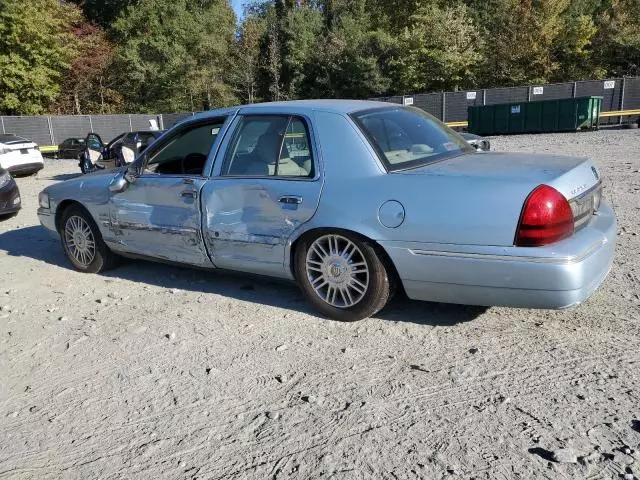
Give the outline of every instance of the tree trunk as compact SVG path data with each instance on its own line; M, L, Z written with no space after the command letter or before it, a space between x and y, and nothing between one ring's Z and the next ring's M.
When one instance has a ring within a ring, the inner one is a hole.
M75 110L77 115L81 115L81 109L79 96L77 91L75 91L74 94L74 100Z
M104 92L103 81L103 76L99 76L99 91L101 106L101 113L104 114L105 112Z

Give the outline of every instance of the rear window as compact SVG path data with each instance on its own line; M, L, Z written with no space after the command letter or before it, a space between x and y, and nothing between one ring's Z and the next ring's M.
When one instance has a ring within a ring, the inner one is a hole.
M0 143L19 143L30 142L30 141L22 137L16 136L18 135L8 134L0 134Z
M384 108L357 112L352 116L370 142L389 171L393 171L417 167L456 156L474 150L466 141L438 120L420 109L412 107L401 107L397 108Z

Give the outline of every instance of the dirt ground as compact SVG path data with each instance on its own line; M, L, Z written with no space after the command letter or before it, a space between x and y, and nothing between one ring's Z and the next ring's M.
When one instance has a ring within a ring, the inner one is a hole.
M295 286L131 260L105 275L86 275L71 270L56 239L47 235L36 219L37 193L45 186L79 174L76 161L52 161L35 177L18 179L25 206L18 216L0 223L0 478L116 478L283 479L287 478L466 479L640 479L640 131L616 130L587 133L493 138L492 148L589 155L599 163L606 193L619 218L618 248L614 268L602 287L583 306L567 311L541 311L419 303L398 299L375 318L347 325L316 317Z

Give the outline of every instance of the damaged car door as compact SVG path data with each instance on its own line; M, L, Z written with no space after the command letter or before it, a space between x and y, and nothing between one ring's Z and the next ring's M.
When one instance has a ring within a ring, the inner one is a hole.
M212 260L217 267L254 273L284 276L284 265L286 246L294 231L313 216L318 206L322 182L310 119L305 117L279 113L242 114L236 118L218 155L213 178L203 187L204 230L205 238Z
M123 250L130 253L200 266L212 266L202 239L200 199L201 189L207 181L210 168L209 158L216 145L226 117L187 123L152 145L128 170L122 191L113 193L110 200L110 217L111 227Z

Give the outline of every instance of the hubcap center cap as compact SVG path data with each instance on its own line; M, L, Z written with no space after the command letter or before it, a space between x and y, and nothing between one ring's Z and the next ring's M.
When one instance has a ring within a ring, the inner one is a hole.
M74 235L74 240L73 238L75 245L79 248L84 248L86 243L85 238L83 234L77 231Z
M325 269L327 281L332 284L339 285L344 284L349 281L350 275L351 277L349 266L343 259L333 257L329 259L325 262Z
M330 272L333 277L339 277L343 274L344 270L344 268L338 264L332 264L330 267Z

